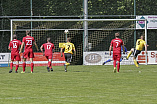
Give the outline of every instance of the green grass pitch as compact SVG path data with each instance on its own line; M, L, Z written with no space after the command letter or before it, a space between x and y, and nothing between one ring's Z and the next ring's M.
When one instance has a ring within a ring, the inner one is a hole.
M0 104L157 104L157 65L140 65L138 69L133 65L122 65L119 73L113 73L113 66L91 66L75 65L68 67L68 73L64 72L64 66L53 66L54 72L47 72L46 67L35 67L33 75L30 72L30 67L26 67L26 73L22 74L20 72L22 71L22 67L19 68L18 73L12 72L14 73L8 73L10 69L9 67L0 67Z

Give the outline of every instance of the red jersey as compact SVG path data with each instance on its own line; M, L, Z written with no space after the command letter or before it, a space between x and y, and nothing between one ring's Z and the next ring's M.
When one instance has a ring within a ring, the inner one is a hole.
M16 39L14 39L9 43L9 47L11 48L11 53L14 54L19 54L19 48L22 43L20 43L22 42Z
M33 43L34 42L35 42L34 38L30 36L26 36L25 38L24 36L22 42L26 43L25 44L25 50L28 49L32 49Z
M52 53L53 49L55 49L54 44L49 42L44 44L43 45L43 46L45 50L45 55L52 55L53 51Z
M117 38L114 39L113 38L110 45L113 46L113 54L121 54L121 46L123 45L123 41L121 39Z

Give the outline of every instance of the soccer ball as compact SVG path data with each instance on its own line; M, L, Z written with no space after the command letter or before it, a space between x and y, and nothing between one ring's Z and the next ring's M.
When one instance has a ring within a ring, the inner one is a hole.
M69 34L67 33L70 31L66 30L64 32L65 34Z

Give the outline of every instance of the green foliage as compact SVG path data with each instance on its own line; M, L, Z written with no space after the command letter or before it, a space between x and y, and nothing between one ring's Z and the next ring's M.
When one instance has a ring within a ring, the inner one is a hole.
M54 68L54 72L47 73L46 67L35 67L33 75L30 72L30 67L26 68L26 74L16 73L8 73L10 68L0 68L0 73L1 77L0 84L0 103L3 104L61 104L156 104L157 100L157 88L156 90L157 80L156 82L157 76L156 65L140 65L140 68L137 68L133 65L126 66L122 65L119 73L112 73L113 66L80 66L69 66L66 74L63 66L56 66L52 68ZM22 71L21 66L18 71Z
M83 15L83 0L40 0L32 0L33 15L36 16L71 16L76 16ZM133 15L134 13L134 0L99 0L95 1L91 0L88 0L88 9L89 15ZM15 16L29 16L31 15L31 11L30 7L31 3L30 0L1 0L1 10L2 10L0 15ZM153 15L157 14L157 10L156 5L157 7L157 2L154 0L136 0L136 14L139 15Z

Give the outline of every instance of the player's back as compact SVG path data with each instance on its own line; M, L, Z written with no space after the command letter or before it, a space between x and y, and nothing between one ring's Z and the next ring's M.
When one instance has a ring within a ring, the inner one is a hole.
M52 54L53 53L53 49L55 49L54 44L49 42L44 44L43 45L43 46L45 50L45 54Z
M123 41L121 39L117 38L113 39L111 42L112 47L113 45L113 53L119 53L117 54L121 53L121 45L123 45Z
M65 53L69 53L73 54L72 50L76 48L75 47L73 43L68 42L64 44L63 47L64 48L65 48L64 54Z
M146 43L144 40L140 39L138 39L136 43L136 50L138 50L142 51L143 48Z
M30 49L32 49L33 43L35 41L33 37L29 36L25 36L27 37L23 37L23 41L21 41L25 43L25 50Z
M16 39L12 40L9 44L10 49L11 47L11 52L12 54L16 54L19 53L19 48L21 44L21 41L20 41Z

